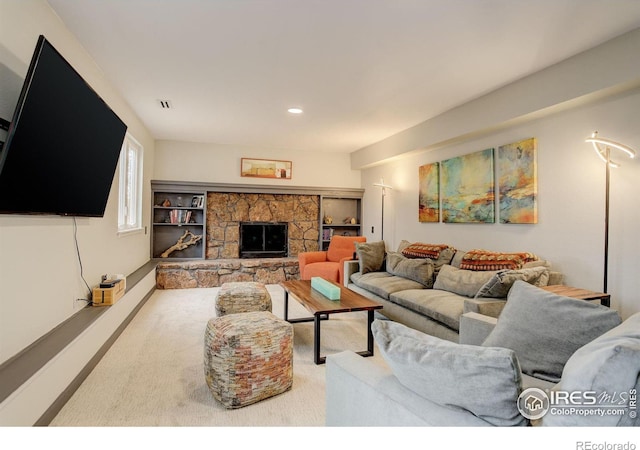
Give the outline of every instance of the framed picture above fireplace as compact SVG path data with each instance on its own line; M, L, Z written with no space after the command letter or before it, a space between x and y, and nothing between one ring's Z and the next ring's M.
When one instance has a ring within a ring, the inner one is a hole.
M241 158L241 176L246 177L281 179L291 179L292 169L292 161L290 161L259 159Z

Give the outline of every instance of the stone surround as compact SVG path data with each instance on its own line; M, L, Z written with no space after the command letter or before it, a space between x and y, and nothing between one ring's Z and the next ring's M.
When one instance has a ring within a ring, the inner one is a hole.
M208 192L207 197L207 217L206 256L207 260L228 259L239 258L239 223L245 221L270 222L288 222L288 239L289 257L296 257L300 252L317 251L319 247L319 195L277 194Z
M156 268L156 288L163 289L206 288L221 286L224 282L253 281L268 284L277 284L282 281L299 279L299 268L297 256L286 258L236 259L223 259L211 260L159 262Z

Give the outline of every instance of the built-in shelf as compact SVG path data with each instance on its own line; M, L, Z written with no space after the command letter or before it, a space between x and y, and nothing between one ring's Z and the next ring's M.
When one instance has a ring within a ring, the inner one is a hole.
M321 250L327 250L332 236L336 235L349 236L357 236L361 235L361 196L321 196L320 207L320 240L319 245ZM351 220L355 221L352 224Z
M206 190L190 190L186 191L177 187L172 189L164 185L159 190L152 184L153 208L152 215L151 257L155 259L201 259L205 258L206 222ZM176 244L187 231L202 238L197 242L183 249L175 250L165 257L161 256L165 251Z

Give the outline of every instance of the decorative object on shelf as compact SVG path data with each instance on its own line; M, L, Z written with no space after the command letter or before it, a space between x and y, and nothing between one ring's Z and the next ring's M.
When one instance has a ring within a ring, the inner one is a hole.
M442 170L441 176L442 184L442 201L443 221L447 223L495 223L494 148L484 150L446 160L441 162Z
M323 223L326 224L332 224L333 222L333 218L330 216L325 216L323 219Z
M291 179L292 169L292 161L287 161L275 160L257 159L241 158L241 176L246 177L268 178L281 179Z
M419 167L419 222L439 222L440 218L439 210L440 208L439 193L439 163L435 163L427 164Z
M386 189L393 189L392 186L385 184L383 179L382 177L379 183L374 183L374 186L377 186L382 188L381 193L381 198L382 202L381 203L382 207L381 208L381 240L384 240L384 206L386 193Z
M605 162L606 169L605 184L605 228L604 251L604 269L603 292L607 294L608 266L608 246L609 224L609 202L610 180L610 167L619 167L619 164L611 160L610 154L612 148L623 152L633 159L636 154L635 150L627 146L608 139L599 138L596 130L589 139L585 141L591 143L598 156Z
M497 161L499 180L499 211L500 223L525 224L537 224L537 143L535 138L531 138L499 147Z
M179 250L183 250L190 246L198 243L202 239L202 235L194 235L191 231L187 230L179 239L176 243L163 252L161 255L162 258L166 258L172 253Z
M353 224L353 225L357 224L357 219L353 217L348 217L344 219L343 223L346 224Z
M169 199L165 199L161 204L162 207L170 207L171 205L171 203Z
M204 195L193 195L191 203L191 207L198 208L203 208L204 206Z

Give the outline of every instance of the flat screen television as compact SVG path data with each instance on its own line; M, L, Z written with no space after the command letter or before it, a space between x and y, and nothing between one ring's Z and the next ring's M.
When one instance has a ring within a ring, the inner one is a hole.
M40 36L37 43L7 136L7 140L0 153L0 213L64 215L73 216L103 217L127 127L121 120L44 36Z

